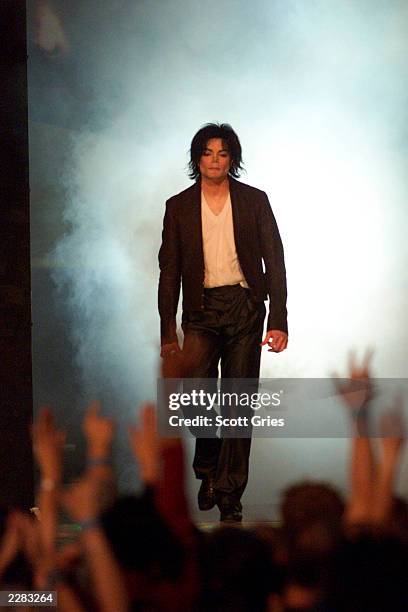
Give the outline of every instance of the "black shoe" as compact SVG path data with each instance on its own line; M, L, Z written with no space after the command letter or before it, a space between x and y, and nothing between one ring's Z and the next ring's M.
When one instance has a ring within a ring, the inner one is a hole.
M225 498L218 503L220 511L220 521L233 523L242 521L242 507L241 503L230 499L225 500Z
M212 509L215 505L216 501L214 486L214 481L213 477L203 478L198 494L198 506L200 510L205 511Z

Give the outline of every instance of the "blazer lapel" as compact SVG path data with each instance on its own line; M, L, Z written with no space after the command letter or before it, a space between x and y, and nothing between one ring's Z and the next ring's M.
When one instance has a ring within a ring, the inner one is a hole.
M230 193L234 228L234 238L238 256L239 254L239 249L245 237L246 229L249 229L250 221L250 212L239 181L229 176Z
M191 235L193 243L192 246L194 252L200 263L200 267L204 272L204 254L203 247L202 228L201 205L201 179L199 178L196 182L192 191L191 214L187 222L191 224L189 234Z

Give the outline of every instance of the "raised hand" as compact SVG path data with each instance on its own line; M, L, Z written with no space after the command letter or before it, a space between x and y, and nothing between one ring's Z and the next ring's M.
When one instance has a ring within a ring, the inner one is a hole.
M46 0L40 0L36 3L35 20L35 43L45 51L49 53L64 55L68 54L70 50L70 46L69 41L65 32L60 18L51 4Z
M140 410L138 426L129 426L128 430L130 439L131 448L139 464L141 476L145 483L153 484L158 481L160 468L160 440L157 433L156 412L156 407L152 404L143 404Z
M364 357L360 365L357 364L355 352L350 352L348 363L348 374L347 379L341 379L337 373L333 373L332 376L336 389L344 403L351 409L353 418L357 416L361 408L367 406L373 395L372 385L370 377L370 364L373 354L372 350L367 349ZM359 384L356 384L357 380Z
M32 430L34 453L40 468L43 479L49 479L56 483L60 481L62 472L62 457L65 440L65 433L55 427L53 414L49 408L42 408L36 421L33 426Z
M348 362L348 378L342 380L336 372L332 374L334 384L339 395L349 411L353 422L353 435L351 441L350 470L350 496L344 516L347 525L352 525L371 521L376 467L369 432L368 408L372 393L372 386L370 378L370 363L372 356L372 351L367 350L361 364L357 364L355 353L350 351Z
M109 454L115 430L115 425L113 420L109 418L100 416L101 405L99 401L93 401L87 409L83 422L82 429L87 440L88 450L88 456L92 458L105 457Z

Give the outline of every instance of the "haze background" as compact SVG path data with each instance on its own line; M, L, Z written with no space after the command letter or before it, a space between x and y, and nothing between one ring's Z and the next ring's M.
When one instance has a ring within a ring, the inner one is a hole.
M374 376L406 377L407 309L407 127L408 5L403 1L355 0L197 1L52 0L29 3L29 93L33 292L33 337L35 404L51 404L70 433L67 457L69 479L79 470L83 455L79 424L88 401L99 396L106 412L118 418L119 428L114 458L122 490L137 487L137 475L127 447L125 426L142 400L155 399L159 343L159 321L156 303L159 249L165 199L190 185L186 172L191 137L206 121L229 122L241 138L246 171L241 180L267 191L282 236L287 267L290 345L282 355L263 354L261 377L327 377L334 370L344 373L348 349L375 348ZM273 510L281 488L300 477L328 478L341 487L345 487L347 439L265 439L253 441L250 478L243 504ZM188 466L191 496L198 487Z

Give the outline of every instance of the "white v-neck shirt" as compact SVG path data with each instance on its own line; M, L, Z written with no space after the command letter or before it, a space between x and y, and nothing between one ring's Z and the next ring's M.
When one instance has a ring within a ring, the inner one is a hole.
M205 270L204 287L209 288L220 286L240 284L244 287L248 287L238 260L234 237L232 210L230 194L228 194L226 201L221 211L218 215L214 214L208 205L203 192L201 194L201 210L203 243Z

